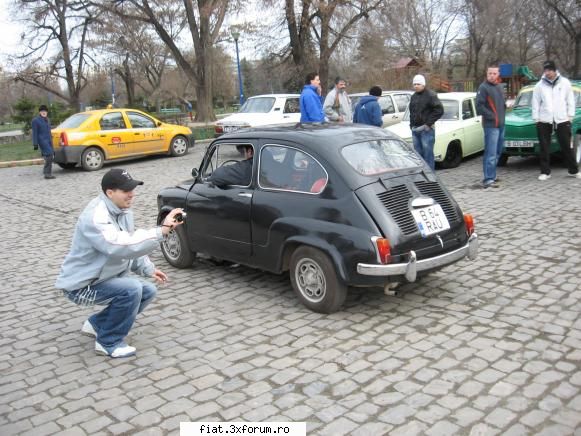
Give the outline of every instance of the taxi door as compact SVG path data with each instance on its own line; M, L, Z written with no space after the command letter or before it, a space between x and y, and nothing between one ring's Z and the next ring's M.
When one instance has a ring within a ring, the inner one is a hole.
M126 114L130 124L129 132L133 142L134 148L134 153L138 154L157 153L161 151L165 151L167 147L162 129L159 129L154 119L140 112L127 110Z
M103 146L107 155L107 159L110 159L127 156L133 154L133 145L128 138L127 131L128 131L126 122L121 111L111 111L103 114L99 121L99 131L97 132L98 140Z

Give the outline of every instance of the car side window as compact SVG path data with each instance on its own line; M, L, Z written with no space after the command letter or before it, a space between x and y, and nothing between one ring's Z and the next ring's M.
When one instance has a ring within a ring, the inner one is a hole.
M283 112L286 113L300 113L299 99L297 98L287 98L285 103Z
M123 117L121 112L111 112L103 115L99 122L101 130L108 130L125 129L126 125Z
M221 167L235 164L246 159L245 149L248 147L254 148L251 144L245 143L219 143L213 148L207 156L207 158L201 172L203 180L211 175L216 169Z
M398 112L405 112L410 100L410 95L408 94L396 94L393 96L397 106Z
M328 177L326 172L320 164L311 156L295 148L277 145L266 145L262 150L260 155L259 172L259 186L266 189L281 190L308 193L317 194L323 191L327 185Z
M464 100L462 103L462 119L469 119L474 118L475 115L474 110L472 103L472 102L469 98L468 100Z
M150 118L146 116L136 112L126 112L132 127L135 128L155 128L156 126L155 122Z
M395 109L390 95L387 96L383 96L378 98L378 102L380 106L383 115L384 114L388 114L395 113Z

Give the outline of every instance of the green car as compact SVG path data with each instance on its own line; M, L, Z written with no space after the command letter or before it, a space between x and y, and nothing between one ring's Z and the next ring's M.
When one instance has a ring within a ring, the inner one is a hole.
M507 112L505 122L505 147L504 152L498 164L501 166L506 165L507 161L510 156L538 156L540 149L536 127L532 117L532 100L534 85L530 85L521 89L515 101L512 111ZM581 81L571 81L574 94L576 108L575 115L572 122L572 140L573 144L576 148L576 161L581 164ZM551 144L551 153L556 153L560 151L560 147L555 134L553 134Z

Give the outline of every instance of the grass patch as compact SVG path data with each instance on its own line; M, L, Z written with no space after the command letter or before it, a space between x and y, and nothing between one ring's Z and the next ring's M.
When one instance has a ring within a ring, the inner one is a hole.
M198 127L192 128L192 131L196 140L198 140L213 139L214 137L215 130L213 125L209 125L211 126L202 127Z
M9 144L0 144L0 161L4 162L7 161L15 161L33 159L42 157L39 151L33 150L32 144L30 140L26 141L22 141Z
M6 124L0 125L0 132L3 132L17 130L23 130L21 129L25 126L22 124L18 124L12 123L10 124Z

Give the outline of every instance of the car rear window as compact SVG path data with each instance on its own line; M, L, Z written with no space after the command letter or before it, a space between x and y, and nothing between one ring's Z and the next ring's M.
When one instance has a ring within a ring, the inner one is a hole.
M421 158L411 151L406 143L398 139L387 139L367 141L346 146L341 151L342 156L353 169L363 175L375 175L407 168L414 168L421 165Z
M80 125L92 115L89 114L76 114L71 116L61 123L57 128L76 128L80 126Z
M440 120L460 120L459 114L458 101L452 100L440 99L443 106L444 112ZM405 121L410 121L409 106L406 111L402 120Z
M249 98L243 105L240 110L240 113L268 113L272 108L274 104L276 99L273 97L260 97L256 98Z
M524 92L520 94L517 97L513 106L513 108L520 107L531 107L532 105L532 98L533 92Z

